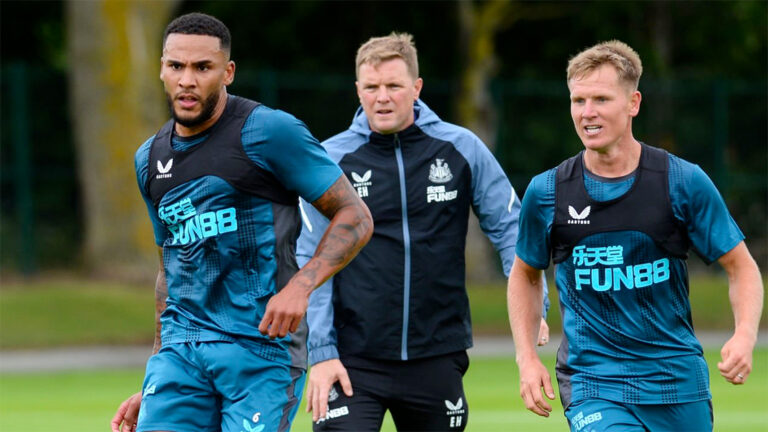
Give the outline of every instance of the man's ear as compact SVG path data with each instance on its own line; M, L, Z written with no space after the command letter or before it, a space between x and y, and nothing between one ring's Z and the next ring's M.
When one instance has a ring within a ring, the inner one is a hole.
M641 103L642 97L641 93L639 91L635 91L631 94L630 101L630 117L634 117L638 115Z
M225 70L224 85L228 86L229 85L234 81L236 67L235 62L230 60L227 64Z
M422 78L417 78L414 83L414 87L415 91L414 100L416 100L419 98L420 92L423 86L423 82Z

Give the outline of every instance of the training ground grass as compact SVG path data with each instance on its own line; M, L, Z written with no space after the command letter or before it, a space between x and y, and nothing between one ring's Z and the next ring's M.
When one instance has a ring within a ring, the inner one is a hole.
M31 374L0 374L0 432L73 432L106 431L117 405L140 387L143 371L138 369L125 370ZM554 408L551 418L545 419L526 411L518 394L517 373L514 359L507 357L475 357L464 381L470 408L467 432L525 431L548 432L568 430L558 399L552 402ZM766 407L765 390L768 386L768 349L762 348L755 352L754 370L748 383L742 386L734 386L725 382L718 374L716 367L719 354L711 349L706 352L710 370L715 416L715 432L755 432L768 430L768 411ZM311 431L310 417L304 412L305 404L303 400L293 427L294 431ZM396 430L388 418L382 430L390 432ZM555 358L550 355L542 358L551 370Z
M49 277L37 279L2 282L0 293L0 349L39 348L62 346L141 344L151 346L154 333L154 287L149 285L133 285L110 282ZM693 320L696 330L733 330L733 317L728 299L727 281L723 273L703 273L691 277L691 301ZM474 335L493 334L510 335L506 304L505 283L501 281L491 284L477 284L469 287L469 293ZM554 333L561 333L561 323L555 286L550 282L550 298L552 305L547 322ZM768 327L768 308L764 309L761 322L764 329Z

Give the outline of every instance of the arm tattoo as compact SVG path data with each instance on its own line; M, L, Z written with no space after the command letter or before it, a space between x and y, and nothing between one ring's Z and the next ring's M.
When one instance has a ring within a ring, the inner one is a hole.
M354 248L355 244L360 240L361 234L354 225L341 223L334 226L328 231L326 235L323 249L318 248L319 256L326 260L331 264L336 265L343 263L350 254L356 252Z
M331 221L318 245L313 258L301 271L297 281L308 290L312 290L346 265L368 241L372 233L372 221L368 209L358 196L356 191L343 175L339 180L330 187L313 205Z
M339 178L319 199L311 204L330 220L340 208L354 205L358 199L356 191L351 186L344 176Z
M161 334L162 327L160 318L167 306L166 300L168 296L168 291L166 278L161 256L161 263L156 280L155 291L155 330L153 350L152 353L155 354L159 351L162 345Z

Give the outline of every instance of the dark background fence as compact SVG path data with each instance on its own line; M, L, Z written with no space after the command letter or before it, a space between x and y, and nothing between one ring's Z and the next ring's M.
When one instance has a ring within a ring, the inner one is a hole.
M2 66L2 112L0 156L0 269L30 273L40 270L74 267L78 265L82 228L81 200L75 166L76 154L70 123L65 73L16 61ZM768 183L768 93L765 81L699 79L642 80L643 100L640 114L635 120L635 137L649 144L664 148L702 167L711 177L722 193L733 215L747 236L748 245L761 266L766 266ZM567 88L563 80L494 80L491 91L498 121L495 153L521 198L531 177L580 150L581 145L574 131L569 114ZM240 70L230 92L259 100L268 105L290 112L305 122L318 139L323 140L347 128L357 107L353 75L314 73L255 68L252 72ZM456 122L455 101L458 85L456 81L426 76L422 99L445 120Z

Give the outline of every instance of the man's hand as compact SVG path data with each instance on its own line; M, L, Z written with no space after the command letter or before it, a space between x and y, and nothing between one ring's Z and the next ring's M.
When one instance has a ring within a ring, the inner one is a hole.
M548 402L542 397L542 387L548 399L554 400L555 394L551 382L551 378L545 366L541 362L538 356L527 360L517 360L520 376L520 394L525 404L527 409L543 417L549 417L552 408Z
M307 405L306 412L312 412L313 422L317 422L321 418L325 416L327 411L328 398L330 390L335 382L339 382L345 395L349 397L353 396L352 386L347 372L343 365L339 359L332 359L314 364L310 370L307 391Z
M548 325L545 320L542 317L538 334L537 345L540 346L546 345L549 341L549 329Z
M718 368L721 374L727 381L737 385L744 384L752 369L752 352L757 341L758 331L764 296L763 284L759 269L743 241L718 259L718 263L727 271L729 283L729 297L734 317L735 327L733 336L726 342L721 350L722 361L718 363Z
M311 292L348 264L369 240L373 232L373 222L369 211L345 176L342 176L311 204L329 219L329 224L315 251L315 255L293 276L283 289L269 300L264 316L259 326L259 332L272 338L285 336L290 332L295 332L306 312Z
M548 417L552 409L548 402L542 397L542 388L549 399L553 400L555 396L549 373L542 363L535 350L535 346L545 344L549 338L549 329L540 312L541 308L543 291L543 279L541 270L532 267L517 257L510 272L508 283L507 300L510 322L515 344L516 356L520 377L520 394L525 404L527 409L543 417ZM538 333L536 328L538 324Z
M141 391L131 396L120 405L111 422L111 428L112 432L135 432L136 428L141 401Z
M305 289L301 286L295 284L293 278L282 290L271 298L268 303L263 318L260 323L258 329L263 335L267 335L272 339L279 337L284 337L290 332L295 332L300 324L308 306L308 297L311 291Z
M722 376L729 382L735 385L740 385L745 383L752 369L752 354L755 343L755 341L746 336L734 334L724 345L721 351L722 361L717 364L718 368Z

